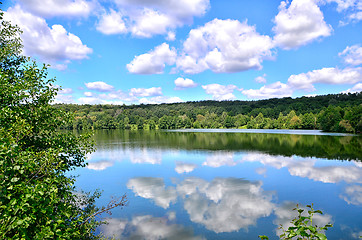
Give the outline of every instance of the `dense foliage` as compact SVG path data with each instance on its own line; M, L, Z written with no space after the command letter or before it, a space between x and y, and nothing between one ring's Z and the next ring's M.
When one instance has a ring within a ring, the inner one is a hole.
M265 129L321 129L325 131L358 133L362 131L362 93L350 93L310 97L273 99L256 101L207 101L167 104L153 105L133 105L129 106L103 105L88 105L60 104L55 106L75 115L75 120L70 124L62 126L67 129L86 129L90 128L99 129L157 129L208 128L242 128Z
M289 228L284 230L284 226L281 225L280 227L283 231L279 238L285 240L289 240L293 239L300 240L326 240L327 238L325 232L329 228L334 226L331 224L327 224L322 227L313 224L313 214L323 214L322 211L313 209L313 204L305 206L309 209L306 216L303 212L305 212L305 209L300 208L298 204L293 210L298 212L298 216L291 220L292 226L287 227ZM259 238L263 240L268 240L269 238L264 235L259 235Z
M94 231L99 222L93 217L98 213L98 209L94 206L94 202L99 193L91 195L74 191L74 177L70 177L68 171L86 164L84 162L86 154L93 150L93 144L87 135L76 136L68 132L62 132L58 131L60 125L68 124L69 115L63 111L54 107L50 104L55 97L57 89L52 86L54 79L47 79L47 71L46 66L39 68L36 63L21 55L20 29L3 20L3 12L0 12L0 138L0 239L93 239L98 237L94 235Z

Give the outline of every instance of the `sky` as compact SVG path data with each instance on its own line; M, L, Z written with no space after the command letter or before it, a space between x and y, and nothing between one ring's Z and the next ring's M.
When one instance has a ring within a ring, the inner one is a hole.
M311 96L362 91L362 0L296 0L288 1L266 0L66 0L5 0L2 5L5 19L17 25L22 29L23 53L42 63L50 64L49 77L56 77L56 84L62 87L54 103L101 104L151 104L209 100L253 100L273 98Z

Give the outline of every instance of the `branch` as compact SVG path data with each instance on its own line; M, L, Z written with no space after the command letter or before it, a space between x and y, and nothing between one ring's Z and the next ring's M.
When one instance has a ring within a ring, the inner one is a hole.
M121 206L122 207L127 205L127 203L128 203L126 194L125 194L119 199L115 199L111 200L109 204L105 208L104 206L98 211L90 216L82 222L79 226L80 227L87 222L92 218L105 212L106 212L111 215L111 214L110 210L119 206Z

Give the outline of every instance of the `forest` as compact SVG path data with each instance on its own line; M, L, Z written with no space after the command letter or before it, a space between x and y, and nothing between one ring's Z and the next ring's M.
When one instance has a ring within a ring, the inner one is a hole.
M129 129L134 130L143 129L147 130L151 129L218 128L276 129L318 129L329 132L362 133L362 92L358 93L333 94L310 97L290 98L278 98L255 101L205 101L152 105L97 105L55 104L54 106L74 115L74 121L62 125L62 129Z

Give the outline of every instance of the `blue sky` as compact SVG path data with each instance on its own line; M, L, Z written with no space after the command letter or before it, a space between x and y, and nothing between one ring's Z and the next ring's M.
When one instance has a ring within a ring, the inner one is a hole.
M294 97L362 91L362 2L358 0L299 0L287 1L265 0L116 0L17 0L4 2L5 19L19 25L23 31L24 54L51 65L49 73L63 89L56 98L56 102L87 104L140 104L208 100L253 100L280 97Z

